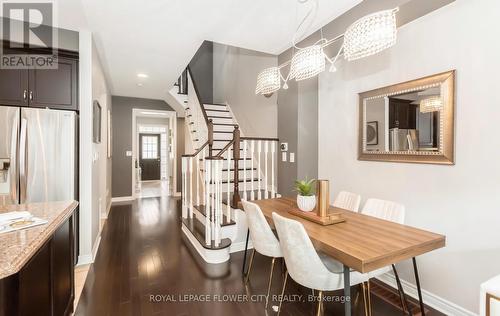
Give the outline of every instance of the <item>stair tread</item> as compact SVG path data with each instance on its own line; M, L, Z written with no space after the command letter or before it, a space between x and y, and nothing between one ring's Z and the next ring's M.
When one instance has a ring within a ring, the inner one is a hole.
M213 240L211 245L206 245L205 240L205 225L200 221L194 217L192 218L182 218L182 222L198 241L205 249L218 250L226 248L231 245L231 241L229 238L225 238L221 239L221 242L219 246L215 246Z
M224 119L228 119L232 120L232 117L222 116L207 115L208 118L217 118Z
M221 112L224 112L229 113L229 110L212 109L205 109L205 111Z
M237 223L232 220L228 222L227 223L227 219L226 215L223 214L223 217L221 225L222 227L234 225ZM206 210L205 205L195 205L194 208L196 208L202 215L206 217Z
M229 123L213 123L214 127L215 125L226 126L236 126L239 124Z
M243 168L238 168L238 171L254 171L258 169L256 168L251 168L249 167L245 169ZM223 168L222 170L223 172L227 172L228 170L227 168ZM235 169L234 168L230 168L229 171L235 171ZM204 171L203 167L202 169L199 170L201 171L205 172Z
M240 161L246 160L244 158L240 158L237 160L242 160ZM247 161L253 159L251 158L246 158ZM200 158L199 160L202 161L204 160ZM234 158L231 158L231 160L234 160ZM226 160L228 159L223 159Z
M227 192L225 192L223 193L222 202L225 204L227 204ZM250 201L252 190L247 190L247 199L249 199ZM257 198L259 190L255 189L257 190L253 190L254 194L254 197ZM242 200L244 196L244 191L239 191L239 195ZM260 190L261 192L261 197L264 198L265 196L265 191L267 190ZM230 192L230 200L232 201L234 193L235 192ZM272 199L270 191L268 191L268 197ZM231 206L234 208L236 208L236 206Z
M226 104L212 103L205 103L202 105L206 106L207 105L222 106L228 106Z

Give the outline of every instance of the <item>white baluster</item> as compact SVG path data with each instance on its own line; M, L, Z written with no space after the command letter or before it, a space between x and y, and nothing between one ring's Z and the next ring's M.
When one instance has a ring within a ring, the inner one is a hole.
M189 160L189 204L189 218L193 218L193 161L194 157L190 157Z
M204 147L201 153L201 157L199 158L201 158L202 166L204 166L205 170L205 176L206 174L206 166L205 162L206 152L206 147ZM206 191L206 185L204 185L203 190L204 188L204 194Z
M217 193L216 197L217 201L216 205L215 224L215 245L218 246L220 245L220 228L222 208L222 176L221 172L222 170L221 166L223 161L219 160L216 160L216 171Z
M187 170L186 172L187 164L187 159L186 157L182 157L182 181L182 214L183 218L187 218L187 211L186 202L187 196L186 198L187 191L186 193L187 180L186 175L187 177Z
M231 177L231 159L232 155L231 154L231 150L232 148L230 147L227 152L227 177L226 181L227 181L226 187L227 193L227 200L226 207L227 205L226 212L226 219L227 223L229 223L231 219L231 212L230 214L231 208L231 185L230 181Z
M205 241L207 245L211 245L211 235L210 212L210 206L211 202L210 189L210 178L211 174L210 169L210 160L203 159L205 160L205 216Z
M246 166L247 158L247 141L245 140L243 140L243 199L246 200L247 200L247 174L246 170L247 170ZM235 172L240 172L236 170Z
M268 197L268 141L266 141L268 140L264 141L264 170L265 168L264 177L264 198L267 199Z
M257 175L258 187L257 198L258 200L262 199L261 190L261 167L261 143L263 143L259 140L257 143Z
M196 162L196 173L195 177L196 181L196 205L199 206L200 204L200 164L199 154L194 158L196 159L195 164Z
M275 168L274 163L275 165L276 146L275 147L276 143L277 142L273 141L271 143L271 198L275 198L276 197L275 184L275 172L274 170Z
M253 140L251 140L251 148L250 152L251 162L251 184L251 200L255 200L254 184L253 180L254 174L254 168L255 150L255 141Z

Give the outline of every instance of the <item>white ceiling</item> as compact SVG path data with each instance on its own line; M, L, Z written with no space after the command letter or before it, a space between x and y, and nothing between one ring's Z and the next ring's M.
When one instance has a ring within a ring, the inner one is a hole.
M81 0L86 22L92 32L113 93L117 95L164 99L167 92L203 41L207 40L273 54L278 54L288 48L295 29L310 4L299 6L297 0L152 0L145 1L130 0ZM308 35L354 6L362 0L319 0L319 9L311 28L304 36ZM72 23L71 15L82 12L74 12L78 5L73 5L69 13L65 8L60 6L59 16L65 16L68 24ZM144 86L138 87L137 73L146 73L150 77L142 81ZM61 2L73 2L78 0L66 0Z

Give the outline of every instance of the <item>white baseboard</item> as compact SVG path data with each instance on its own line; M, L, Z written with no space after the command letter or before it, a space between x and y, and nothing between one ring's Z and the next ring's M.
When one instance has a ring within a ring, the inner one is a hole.
M78 259L77 266L79 266L91 264L93 263L93 259L92 254L87 254L85 255L79 255Z
M135 199L133 196L124 196L122 197L114 197L111 199L111 203L124 202L136 200Z
M422 290L422 294L423 298L425 304L447 315L460 316L476 316L478 315L458 305L425 290ZM418 300L418 294L416 286L406 281L401 279L402 286L406 294ZM394 288L397 288L396 280L393 274L387 273L383 275L376 278Z
M233 253L243 251L245 250L245 247L246 241L241 241L243 242L232 243L230 247L230 253ZM253 245L250 239L249 241L247 250L248 249L253 249Z
M98 249L100 245L101 237L99 234L96 241L94 244L92 251L92 263L95 259L98 251Z

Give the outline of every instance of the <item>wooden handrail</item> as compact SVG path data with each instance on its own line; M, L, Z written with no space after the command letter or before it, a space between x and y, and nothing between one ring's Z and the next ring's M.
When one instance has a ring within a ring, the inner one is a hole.
M195 153L191 154L183 154L182 157L194 157L198 155L208 144L209 146L209 140L207 140Z
M222 148L216 156L217 157L222 157L223 154L228 150L231 145L233 145L234 141L235 140L231 140L224 148Z
M275 141L279 142L279 138L275 138L259 137L240 137L240 140L256 140L271 141Z
M191 78L192 83L198 100L204 117L205 121L207 124L208 127L209 119L203 105L203 100L202 100L194 78L191 70L189 65L188 64L187 69Z

